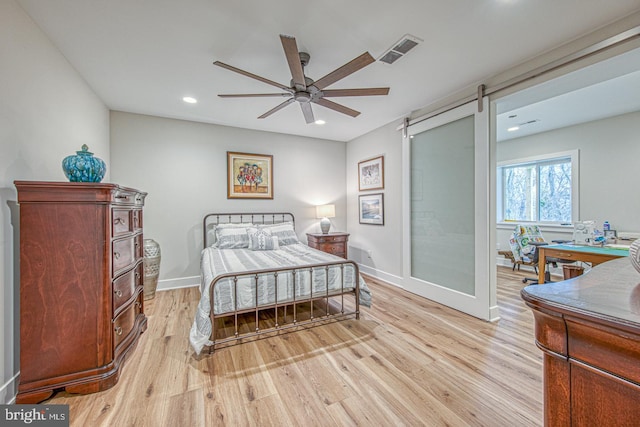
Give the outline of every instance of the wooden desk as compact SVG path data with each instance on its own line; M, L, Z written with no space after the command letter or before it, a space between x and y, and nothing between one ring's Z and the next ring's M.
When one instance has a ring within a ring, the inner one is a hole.
M586 274L566 281L525 287L521 292L521 296L534 313L536 343L543 353L544 426L638 426L640 402L640 275L626 258L613 260L594 268Z
M572 244L558 244L556 245L550 245L538 246L539 255L538 264L538 283L543 284L545 280L546 257L563 259L577 261L587 262L594 266L617 258L628 257L629 253L628 249L619 249L607 247L571 245Z

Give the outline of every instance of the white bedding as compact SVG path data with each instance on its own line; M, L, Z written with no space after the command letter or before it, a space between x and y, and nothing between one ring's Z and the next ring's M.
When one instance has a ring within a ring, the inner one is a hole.
M255 251L247 249L218 249L210 247L203 250L201 254L201 297L190 333L190 343L198 355L206 344L211 345L210 339L211 331L210 312L211 308L209 287L215 277L225 273L274 268L300 266L340 261L345 259L310 248L302 243L283 246L279 250ZM292 273L278 274L277 303L282 303L293 300L293 289L297 300L309 296L311 287L310 272L296 273L295 286ZM214 291L214 313L221 314L234 311L235 305L235 293L232 279L226 279L217 284ZM255 282L253 278L242 278L238 280L237 298L238 309L253 308L256 304ZM276 293L273 275L259 276L258 285L258 305L267 305L275 303ZM313 293L320 295L326 292L325 268L315 269L313 275ZM342 273L339 266L329 268L329 290L340 290ZM371 303L371 295L364 281L360 276L360 304L369 307ZM355 288L354 269L347 265L344 269L345 280L344 289L351 289Z

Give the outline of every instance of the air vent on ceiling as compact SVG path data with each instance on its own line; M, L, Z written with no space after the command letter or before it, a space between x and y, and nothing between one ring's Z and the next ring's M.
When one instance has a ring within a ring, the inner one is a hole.
M393 63L404 56L408 52L420 43L424 41L412 35L406 34L396 43L382 55L377 60L389 64Z

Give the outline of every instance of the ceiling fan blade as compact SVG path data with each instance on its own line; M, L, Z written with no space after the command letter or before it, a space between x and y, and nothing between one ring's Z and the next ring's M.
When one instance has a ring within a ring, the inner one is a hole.
M323 98L320 98L312 101L322 106L353 117L359 116L360 112L349 108L340 104L338 104L332 101L327 100Z
M294 98L290 98L265 113L258 117L260 119L266 118L276 112L285 107L291 103L294 102Z
M306 90L306 85L305 78L295 38L287 35L280 35L281 41L289 67L295 87L299 90Z
M385 88L371 88L349 89L337 89L331 90L327 89L322 91L324 97L331 97L354 96L365 96L384 95L388 95L389 91L389 87Z
M305 119L307 124L313 123L315 120L312 109L311 104L307 102L301 102L300 105Z
M257 80L279 88L288 92L293 93L292 89L288 87L278 83L270 80L251 73L232 66L216 60L213 64L226 69L237 73Z
M367 51L361 55L344 65L328 74L315 82L314 86L320 90L353 73L376 61L374 59Z
M255 97L287 97L292 95L289 93L265 93L263 94L218 94L219 97L226 98L234 98Z

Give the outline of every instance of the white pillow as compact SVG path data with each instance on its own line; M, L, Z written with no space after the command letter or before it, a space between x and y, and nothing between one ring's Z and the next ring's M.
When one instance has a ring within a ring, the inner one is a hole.
M284 222L277 224L266 224L258 225L258 229L266 229L270 230L271 234L277 237L280 246L290 245L291 244L300 243L298 238L295 232L292 222Z
M264 229L250 228L246 231L249 238L249 249L254 251L275 250L279 249L279 244L277 236L272 236L270 229Z
M216 240L213 246L220 249L225 249L248 248L249 244L249 239L246 230L254 225L251 223L224 223L216 225L215 230L215 234Z

